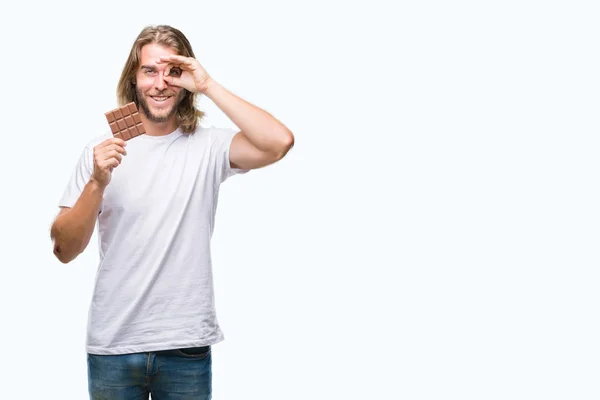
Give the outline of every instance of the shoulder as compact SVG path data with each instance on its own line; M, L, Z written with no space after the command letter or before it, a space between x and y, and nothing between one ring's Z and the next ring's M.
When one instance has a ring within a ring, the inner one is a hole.
M239 132L239 129L228 128L224 127L218 127L213 125L207 126L201 126L199 124L195 131L189 134L190 138L206 143L208 143L212 146L217 146L221 144L229 144L237 132Z
M204 128L207 136L210 138L211 143L218 145L221 144L229 144L233 138L239 131L239 129L236 129L224 127L211 126Z

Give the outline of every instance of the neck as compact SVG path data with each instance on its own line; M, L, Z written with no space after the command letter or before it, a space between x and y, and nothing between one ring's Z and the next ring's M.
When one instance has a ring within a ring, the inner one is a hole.
M163 136L171 133L177 129L179 125L176 116L173 117L164 122L156 122L149 120L143 112L140 112L140 117L146 131L146 135L153 136Z

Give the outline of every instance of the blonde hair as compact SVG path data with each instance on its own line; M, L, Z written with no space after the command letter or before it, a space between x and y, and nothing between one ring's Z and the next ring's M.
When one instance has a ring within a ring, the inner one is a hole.
M183 33L177 29L167 25L157 25L155 26L147 26L139 34L132 47L128 58L122 71L120 79L117 86L117 99L120 107L134 101L139 108L134 80L140 64L141 52L142 47L148 44L156 43L176 50L177 54L188 57L195 57L190 43ZM197 93L193 93L183 89L186 92L177 110L177 114L181 130L185 133L191 133L196 129L198 121L204 116L204 113L196 108L196 99Z

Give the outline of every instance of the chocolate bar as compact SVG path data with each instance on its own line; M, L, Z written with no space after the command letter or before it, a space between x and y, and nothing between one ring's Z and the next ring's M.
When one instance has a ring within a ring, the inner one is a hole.
M136 106L134 102L131 102L122 107L113 110L106 113L105 114L107 120L114 137L116 137L127 141L142 134L146 133Z

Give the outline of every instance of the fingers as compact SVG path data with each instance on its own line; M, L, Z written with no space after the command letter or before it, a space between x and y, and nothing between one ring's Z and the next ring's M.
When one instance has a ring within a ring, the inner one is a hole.
M95 147L100 148L102 148L109 145L114 144L115 144L121 147L125 147L127 144L125 140L118 138L114 137L105 140Z
M179 78L175 78L170 76L164 76L163 78L165 82L172 86L181 87L181 83Z
M160 59L156 61L158 65L159 64L167 64L163 73L163 77L165 78L169 77L174 78L180 78L184 73L184 71L188 71L192 73L198 69L199 65L195 59L186 57L172 55L167 57L160 57Z
M122 159L127 153L124 147L128 144L122 139L113 137L105 140L93 148L93 158L94 170L92 174L92 178L101 185L105 187L109 184L113 170L122 163Z
M163 78L168 84L176 86L179 86L180 81L179 77L180 78L183 72L182 69L176 66L172 65L168 65L163 72Z
M125 149L126 143L124 140L117 138L111 138L104 141L95 147L94 148L94 161L96 165L102 169L106 169L110 167L116 167L121 163L123 156L128 154Z
M115 149L110 149L112 150L107 151L104 153L103 154L103 158L108 159L114 158L114 159L118 160L119 164L121 163L122 159L124 154L118 153L120 152Z
M180 55L170 55L168 56L161 56L156 62L157 64L166 63L173 63L178 65L189 66L187 67L192 66L195 60L194 58L182 56Z
M107 167L115 167L119 165L122 161L123 156L116 151L112 151L107 153L97 153L94 157L94 162L99 168L103 169L107 169Z
M127 154L127 152L123 147L116 144L110 144L110 145L100 148L98 148L98 153L103 154L105 154L113 152L119 153L125 155Z
M109 170L112 172L113 169L117 167L120 163L120 161L115 158L110 158L105 160L97 162L98 167L102 170Z
M172 65L166 67L163 73L163 75L166 79L166 77L179 78L182 74L182 69L176 66Z

